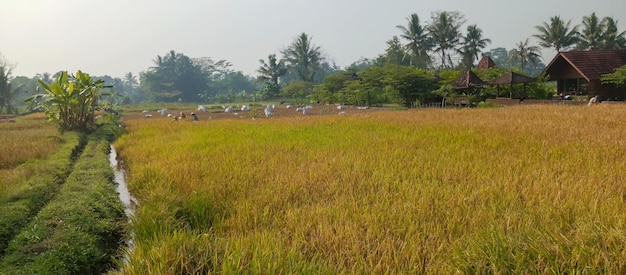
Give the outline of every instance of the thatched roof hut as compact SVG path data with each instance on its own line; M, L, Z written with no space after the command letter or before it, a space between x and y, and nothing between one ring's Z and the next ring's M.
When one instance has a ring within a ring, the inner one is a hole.
M510 71L505 74L489 82L490 84L497 85L504 85L509 84L507 85L526 83L535 82L537 78L534 78L524 75L516 73L512 71Z
M477 69L487 69L496 67L496 65L494 61L492 60L490 56L484 55L483 55L477 66Z
M465 69L459 76L452 84L453 88L459 90L471 89L479 87L483 87L482 86L487 83L481 79L474 73L469 69Z

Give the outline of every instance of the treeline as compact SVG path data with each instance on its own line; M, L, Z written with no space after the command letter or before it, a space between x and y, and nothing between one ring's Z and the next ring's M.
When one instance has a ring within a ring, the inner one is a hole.
M501 70L512 70L534 77L538 76L545 66L540 48L551 48L558 51L573 50L626 49L626 32L619 30L615 19L611 17L599 17L594 13L583 17L580 25L573 25L559 16L555 16L535 27L537 33L531 37L522 37L513 49L498 47L485 51L491 41L476 24L465 25L467 21L462 13L455 11L434 12L429 20L423 20L415 13L409 15L404 23L395 26L399 33L388 40L386 51L373 58L363 58L342 69L336 66L331 59L322 55L322 48L313 43L313 39L309 34L301 33L279 55L271 54L261 61L256 76L249 76L232 69L232 64L225 60L215 60L209 57L191 57L173 50L153 59L154 65L137 75L128 72L122 79L109 76L94 77L113 87L114 94L104 99L114 104L137 104L147 102L201 102L205 103L250 102L274 99L302 101L306 99L311 100L326 101L331 99L327 94L337 94L337 88L327 83L337 83L341 78L363 80L364 83L342 86L340 96L331 100L364 104L393 102L398 100L408 105L417 98L437 100L436 91L451 80L447 79L439 85L416 80L428 85L420 86L418 90L435 89L430 91L433 95L417 97L404 94L397 86L410 87L415 83L398 83L402 75L392 77L395 81L389 80L389 72L401 71L390 65L395 65L413 69L415 74L438 78L449 70L459 71L465 68L471 68L482 55L489 55ZM37 80L50 81L56 76L45 73L32 78L11 76L12 66L2 58L0 65L0 112L13 113L17 111L16 106L22 105L23 99L37 92ZM378 86L365 79L376 70L385 70L386 80L397 84L383 88L369 89ZM539 45L532 45L530 39L534 38ZM25 111L31 110L33 106L24 106Z

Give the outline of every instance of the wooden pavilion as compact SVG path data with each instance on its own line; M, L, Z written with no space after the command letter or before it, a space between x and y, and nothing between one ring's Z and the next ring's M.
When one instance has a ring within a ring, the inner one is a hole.
M536 78L534 78L524 75L516 73L510 70L509 72L489 82L492 85L496 85L496 98L499 97L500 89L500 85L509 85L510 88L509 93L509 98L512 98L513 85L518 84L524 84L524 97L526 94L526 83L536 82Z
M465 69L455 80L452 84L453 88L457 90L468 90L482 87L483 85L487 84L486 82L481 79L474 73L469 69Z
M557 85L557 93L563 95L574 95L592 97L597 95L602 100L626 100L626 87L618 87L614 85L601 84L600 77L605 74L613 73L616 68L626 65L626 50L591 50L589 51L577 51L559 52L542 72L547 75L549 81L556 81Z
M452 97L454 98L453 103L455 105L461 106L468 105L467 95L472 94L478 94L483 85L488 84L481 79L474 73L469 69L465 69L455 80L452 84L452 87L458 92L464 93L466 95Z

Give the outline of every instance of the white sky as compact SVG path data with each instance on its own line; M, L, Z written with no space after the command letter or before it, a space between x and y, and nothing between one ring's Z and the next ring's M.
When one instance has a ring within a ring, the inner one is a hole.
M312 37L312 43L322 48L324 55L343 68L363 57L373 58L384 52L388 40L400 33L396 26L407 24L406 18L412 13L417 13L423 23L429 22L432 13L438 11L458 11L465 15L468 24L477 24L483 31L484 36L492 40L486 51L497 47L514 48L515 44L537 33L534 27L549 21L550 17L558 15L565 20L572 20L572 26L581 23L583 17L595 12L600 17L610 16L617 19L620 31L626 30L626 0L472 0L395 0L391 1L373 0L127 0L0 0L0 54L11 63L17 63L12 75L33 77L36 73L81 70L92 75L121 77L128 72L135 74L149 69L157 55L163 56L171 50L193 57L210 57L214 60L225 59L233 64L232 69L255 77L261 59L267 59L268 54L278 54L303 32ZM543 54L545 64L553 58L554 52L545 50ZM531 37L531 46L538 43Z

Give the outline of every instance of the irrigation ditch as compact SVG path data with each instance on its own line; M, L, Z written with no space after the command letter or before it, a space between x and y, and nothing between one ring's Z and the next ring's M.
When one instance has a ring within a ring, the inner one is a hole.
M122 162L118 161L117 152L114 147L112 142L110 146L109 158L109 162L114 173L114 182L116 185L116 191L119 195L119 200L123 203L126 217L129 223L134 215L135 208L137 204L137 200L130 194L127 184L126 179L126 175L123 164ZM124 258L124 265L127 261L128 253L132 252L133 246L133 235L132 231L129 231L125 243L127 252Z

